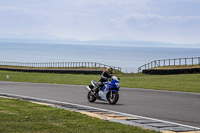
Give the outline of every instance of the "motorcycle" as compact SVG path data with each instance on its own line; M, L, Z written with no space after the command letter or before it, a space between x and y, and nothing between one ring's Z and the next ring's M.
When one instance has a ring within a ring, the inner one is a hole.
M91 83L93 85L87 86L86 85L86 89L90 92L88 92L87 98L89 102L95 102L98 98L98 100L105 101L109 102L109 104L116 104L119 98L119 94L118 92L120 87L119 80L120 82L120 78L115 77L117 76L112 76L110 82L105 82L103 83L104 85L99 91L97 94L94 93L94 89L97 87L98 83L96 81L92 80Z

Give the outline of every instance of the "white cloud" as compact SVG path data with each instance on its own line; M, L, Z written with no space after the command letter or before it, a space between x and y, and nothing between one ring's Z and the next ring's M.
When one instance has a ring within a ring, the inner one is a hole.
M90 40L102 37L102 36L119 35L129 36L137 40L145 40L180 43L200 43L199 37L196 36L200 33L199 29L200 27L200 10L199 12L200 2L197 0L170 0L166 1L162 0L110 0L86 0L82 1L68 0L41 0L43 1L36 0L32 1L22 0L10 0L8 1L0 1L0 33L15 34L31 33L29 34L42 33L51 34L63 38L77 38L83 40Z

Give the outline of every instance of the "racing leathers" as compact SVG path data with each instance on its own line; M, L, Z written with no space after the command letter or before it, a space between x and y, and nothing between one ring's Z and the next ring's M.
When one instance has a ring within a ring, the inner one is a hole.
M104 69L101 75L101 77L96 88L94 88L95 95L96 94L98 94L99 90L104 86L103 82L105 82L109 80L109 78L113 77L112 76L112 73L110 74L105 70Z

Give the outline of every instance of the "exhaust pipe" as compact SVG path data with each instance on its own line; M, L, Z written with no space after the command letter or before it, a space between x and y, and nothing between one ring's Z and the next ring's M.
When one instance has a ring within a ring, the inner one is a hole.
M89 91L91 91L91 88L88 86L86 86L86 89Z

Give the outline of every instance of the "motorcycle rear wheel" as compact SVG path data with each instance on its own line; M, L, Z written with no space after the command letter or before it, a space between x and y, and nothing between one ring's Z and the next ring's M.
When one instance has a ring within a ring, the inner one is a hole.
M95 102L96 101L96 97L94 96L93 92L89 91L87 97L88 101L91 102Z
M107 93L107 99L110 105L111 104L116 104L119 98L119 93L115 91L112 91L112 95L111 96L111 91Z

